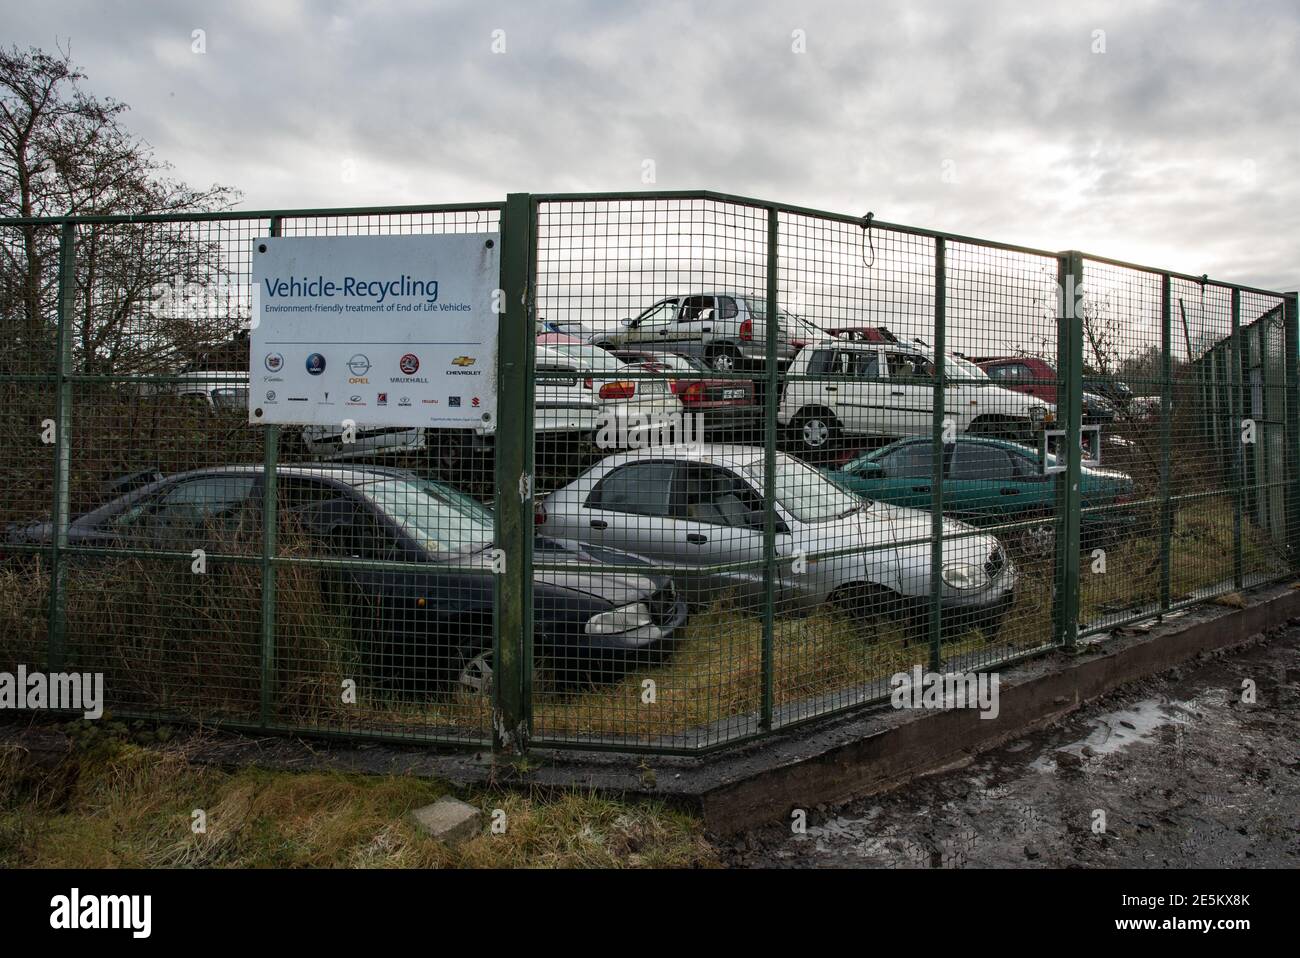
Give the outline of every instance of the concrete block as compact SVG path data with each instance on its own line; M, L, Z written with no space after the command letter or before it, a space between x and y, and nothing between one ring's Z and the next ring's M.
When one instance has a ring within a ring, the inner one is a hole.
M424 833L450 846L455 846L479 833L481 826L482 814L479 809L455 798L447 796L411 812L412 821Z

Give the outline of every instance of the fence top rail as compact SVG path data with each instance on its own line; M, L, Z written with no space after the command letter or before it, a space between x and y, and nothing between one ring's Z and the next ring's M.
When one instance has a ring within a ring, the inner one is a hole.
M483 211L492 210L505 211L505 200L498 201L341 208L304 208L269 210L235 210L187 213L72 215L45 217L0 217L0 227L210 222L261 219L295 219ZM729 203L858 226L868 225L865 217L709 190L649 190L632 192L531 193L532 203L627 202L667 200L704 200ZM1103 264L1210 286L1275 297L1288 296L1286 292L1255 287L1125 261L1082 251L1055 251L878 220L873 218L869 227L898 233L1053 259L1071 255Z
M348 208L302 208L271 210L233 210L186 213L71 215L43 217L0 217L0 227L25 226L136 224L146 223L232 221L259 219L298 219L334 217L370 216L505 210L505 201L356 207Z

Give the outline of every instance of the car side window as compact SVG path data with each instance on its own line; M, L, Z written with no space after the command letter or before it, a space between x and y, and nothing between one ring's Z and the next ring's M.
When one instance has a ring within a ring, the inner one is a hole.
M683 323L703 320L716 317L716 307L714 298L709 296L692 296L684 299L679 322Z
M929 442L915 442L905 445L881 458L881 463L888 478L933 478L933 445Z
M850 363L851 355L845 351L823 350L817 350L810 359L808 370L809 375L823 375L840 377L848 375L851 368Z
M645 462L625 465L614 470L599 481L585 501L586 507L600 510L630 514L667 517L670 512L670 500L676 464L672 462Z
M678 516L688 520L739 528L754 528L756 524L761 527L763 519L763 507L761 499L750 484L728 470L714 466L691 465L678 472L681 486Z
M975 442L963 442L957 444L952 466L952 479L970 481L1003 481L1013 479L1016 473L1010 454L1004 449Z
M890 380L905 384L924 385L933 385L933 366L927 358L919 354L901 353L890 353L887 360Z
M253 475L239 476L208 476L175 483L114 517L111 522L117 531L167 538L199 534L208 531L234 532L247 516L246 509L254 505L251 495L255 482Z
M738 314L738 306L736 300L732 297L719 297L717 301L718 318L723 319L730 319L735 318Z
M638 325L662 325L676 321L678 314L678 300L668 300L650 308L638 318Z
M334 486L324 483L281 480L279 533L283 548L302 548L312 553L377 560L399 559L399 545L395 536L363 503Z
M851 365L852 375L858 378L874 379L879 377L879 366L878 355L875 350L859 350L851 353Z

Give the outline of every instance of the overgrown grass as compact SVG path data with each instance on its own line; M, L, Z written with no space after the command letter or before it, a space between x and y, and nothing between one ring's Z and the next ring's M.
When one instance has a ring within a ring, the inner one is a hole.
M422 834L407 818L409 812L448 793L447 785L426 779L319 772L290 773L248 769L231 772L190 764L182 747L146 748L111 738L88 749L78 748L52 766L42 766L21 748L0 747L0 867L90 868L107 867L709 867L718 863L697 819L657 803L628 804L572 792L546 799L509 792L477 791L461 797L484 811L484 831L454 850ZM487 826L494 808L506 813L505 834L492 834ZM196 834L190 829L195 809L206 812L206 833Z
M111 706L122 711L212 719L257 720L260 706L260 568L255 564L215 563L204 576L191 575L187 562L125 560L74 563L69 571L69 665L104 672ZM671 653L628 674L602 676L578 689L548 689L543 660L534 695L534 732L546 736L645 740L669 735L699 744L751 725L762 698L762 619L721 598L690 617ZM482 696L428 692L399 697L367 678L344 611L322 600L322 572L292 564L278 571L274 721L308 730L381 730L417 735L432 732L485 739L491 726L490 703ZM902 627L869 627L847 615L825 608L805 618L778 617L773 626L773 696L776 709L808 703L845 704L866 688L880 689L893 674L930 661L925 641L908 642ZM1081 559L1081 624L1105 623L1159 597L1161 563L1158 538L1142 533L1149 516L1134 530L1097 544L1106 549L1106 574L1094 574L1088 552ZM1016 603L995 643L976 629L945 641L943 655L963 668L984 668L1050 641L1053 561L1021 559ZM1228 498L1206 498L1184 508L1176 515L1170 559L1173 601L1191 597L1232 576L1233 508ZM43 661L48 572L36 562L26 571L0 570L0 668ZM1270 540L1248 522L1243 524L1244 567L1247 574L1283 568ZM281 532L282 549L308 555L307 540L291 530ZM357 682L357 702L345 702L341 693L345 680ZM248 553L253 540L235 537L228 550Z

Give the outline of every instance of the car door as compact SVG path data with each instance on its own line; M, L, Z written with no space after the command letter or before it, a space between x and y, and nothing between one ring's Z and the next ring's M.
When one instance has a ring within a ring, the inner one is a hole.
M675 297L659 302L636 318L621 338L623 342L645 348L663 348L666 343L674 339L677 333L677 322L680 311L679 301Z
M933 473L933 442L927 439L903 443L880 456L878 460L883 472L876 484L875 496L882 501L897 505L923 509L929 509L932 503Z
M176 481L137 501L120 512L105 518L95 529L94 535L105 541L115 541L134 546L188 552L200 547L206 551L251 552L259 541L256 525L260 515L260 501L255 492L261 484L252 472L241 474L213 474Z
M862 434L889 435L882 431L882 424L886 419L891 404L888 400L889 384L881 375L880 354L879 349L869 347L849 349L843 352L843 365L849 378L847 382L840 384L840 395L841 423L850 431Z
M682 463L676 472L674 493L671 498L677 538L674 560L689 565L722 566L763 559L763 499L747 480L726 468L708 463ZM695 601L710 602L733 588L740 590L737 598L750 602L759 596L762 580L761 569L729 571L721 570L710 574L692 577L691 585Z
M577 539L637 553L657 561L673 560L679 550L679 536L671 506L676 464L673 460L647 460L632 462L616 467L599 480L584 499L579 528L565 530Z
M879 429L880 434L894 436L920 435L930 433L932 426L934 367L929 358L919 353L908 351L890 351L886 353L888 381L888 407Z
M706 345L718 335L723 335L731 323L722 320L719 314L717 299L713 296L697 295L684 297L674 333L670 337L672 350L703 357Z
M978 440L962 440L956 443L945 485L945 510L959 514L977 523L997 522L1033 506L1032 488L1027 490L1010 452L1003 446Z

